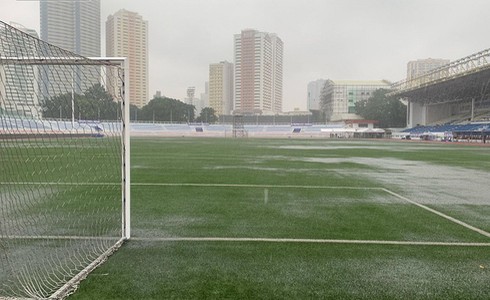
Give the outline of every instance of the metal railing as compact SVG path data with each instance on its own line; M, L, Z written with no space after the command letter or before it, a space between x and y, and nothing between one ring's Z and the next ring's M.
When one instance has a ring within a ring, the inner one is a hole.
M480 72L484 70L490 69L490 48L471 55L452 62L448 64L433 70L427 73L414 78L400 81L393 83L391 87L393 89L389 96L394 96L431 85L461 77Z

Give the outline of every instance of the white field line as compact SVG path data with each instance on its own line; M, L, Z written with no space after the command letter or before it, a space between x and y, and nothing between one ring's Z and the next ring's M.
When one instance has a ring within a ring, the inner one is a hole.
M255 188L287 188L310 189L335 189L358 190L378 190L383 191L383 188L379 187L359 187L337 186L315 186L293 185L273 185L251 184L219 184L193 183L132 183L131 186L179 186L202 187L232 187Z
M417 202L409 199L398 194L385 188L383 188L383 190L392 195L398 198L417 206L430 212L444 218L448 220L478 233L487 237L490 237L490 233L479 228L473 226L457 219L424 205Z
M47 235L31 236L14 235L10 236L0 236L0 240L55 240L118 240L122 238L120 237L111 237L89 236L51 236Z
M308 243L331 244L365 244L388 245L428 246L452 246L475 247L490 247L490 243L477 243L455 242L437 242L415 241L398 241L376 240L353 240L331 239L304 239L282 238L242 238L220 237L164 237L160 238L156 237L155 238L133 237L132 236L131 241L144 241L167 242L171 241L180 242L258 242L281 243Z
M71 182L73 183L67 182L0 182L0 185L13 185L13 186L17 185L21 186L36 185L44 185L65 186L73 186L71 185L78 186L119 186L121 185L120 181L119 183L113 182Z
M131 186L179 186L202 187L232 187L255 188L287 188L310 189L323 189L368 190L378 190L383 191L395 197L410 203L435 214L448 220L487 237L490 237L490 233L479 228L473 226L436 210L400 195L388 189L380 187L358 187L336 186L315 186L293 185L271 185L249 184L217 184L195 183L132 183ZM49 185L120 185L120 183L70 183L48 182L24 182L20 183L16 182L0 182L0 185L5 184L28 185L44 184Z
M407 245L412 246L416 245L425 246L452 246L475 247L490 247L490 243L453 242L410 241L399 241L377 240L356 240L334 239L317 239L273 238L253 238L219 237L155 237L151 238L139 237L133 237L129 240L136 241L160 241L164 242L169 241L206 242L259 242L282 243L312 243L335 244L366 244L389 245ZM100 237L78 236L10 236L0 238L1 239L14 239L37 240L116 240L121 239L116 237Z
M383 187L359 187L337 186L316 186L294 185L272 185L250 184L218 184L213 183L209 184L203 183L136 183L132 182L130 186L177 186L200 187L232 187L255 188L287 188L310 189L333 189L356 190L377 190L384 191ZM122 183L99 183L95 182L91 183L77 183L55 182L0 182L0 185L58 185L62 186L64 185L69 186L69 185L92 186L103 186L114 185L118 186Z

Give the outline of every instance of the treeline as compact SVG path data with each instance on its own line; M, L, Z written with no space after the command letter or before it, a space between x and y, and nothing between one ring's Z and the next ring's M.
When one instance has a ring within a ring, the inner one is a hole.
M72 111L75 119L80 120L116 120L121 118L121 106L119 102L114 101L113 97L108 93L102 85L96 84L87 90L84 94L70 93L63 94L47 99L42 102L43 118L72 119ZM175 99L163 97L156 97L140 108L134 105L130 105L130 120L135 121L176 122L200 122L215 123L218 119L213 108L205 107L196 118L195 107Z
M365 119L375 120L379 121L378 126L383 128L396 127L406 127L407 107L397 98L388 96L389 90L385 89L379 89L374 91L371 97L367 100L358 101L355 105L356 113Z

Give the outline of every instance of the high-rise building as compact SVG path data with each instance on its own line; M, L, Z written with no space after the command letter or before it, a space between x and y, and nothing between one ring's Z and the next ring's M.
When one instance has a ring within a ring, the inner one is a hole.
M235 87L234 112L242 114L263 114L270 115L282 112L283 74L283 41L275 34L261 32L251 29L247 29L238 34L234 34L234 48L235 68L234 75Z
M228 115L232 112L233 108L233 64L227 61L223 61L219 63L210 64L209 69L209 107L213 108L218 116L223 115Z
M413 61L408 62L407 67L407 80L410 80L414 78L427 73L435 69L443 66L451 62L449 61L451 60L443 59L435 59L430 58L426 59L421 59Z
M317 79L319 80L313 81L308 83L307 92L307 109L308 111L313 110L320 110L320 100L321 92L323 88L325 85L326 80L322 79Z
M187 96L184 100L183 102L190 105L194 106L196 115L199 115L201 111L204 106L202 99L195 97L196 93L196 88L193 86L189 87L188 87L186 91Z
M391 88L391 83L385 80L377 81L337 81L327 80L321 96L321 106L325 113L327 121L338 121L356 119L362 118L356 114L355 104L359 101L369 99L372 95L374 91L382 88L387 89Z
M130 91L129 99L130 103L139 107L146 105L149 100L149 90L148 67L149 63L148 56L148 21L143 20L142 16L137 13L121 9L113 15L108 16L106 23L106 55L110 57L127 57L129 65L129 87Z
M87 57L99 57L101 54L101 37L100 0L82 1L62 1L40 0L40 27L42 40L68 51ZM60 73L65 78L72 78L72 80L75 92L82 93L88 88L95 84L100 83L100 78L94 77L87 77L87 72L80 71L76 68L57 68L57 71L51 71L51 67L43 67L42 75L44 82L49 82L51 77L59 77ZM49 97L57 95L60 89L53 82L57 80L51 80L52 83L49 89L44 88L43 95Z
M209 83L210 82L206 81L204 87L204 93L201 93L200 96L201 102L203 105L203 107L209 107Z
M101 52L101 48L100 41L101 37L100 0L82 1L58 1L40 0L41 39L49 43L64 49L86 57L100 56Z
M41 108L39 104L39 78L40 74L38 65L17 65L13 64L11 65L0 66L0 94L4 95L0 101L0 109L14 115L25 116L35 118L41 117ZM9 35L4 35L7 39L4 44L8 49L1 49L1 53L16 53L18 49L22 49L25 56L36 56L36 51L35 44L28 43L20 38L16 38L19 34L13 34ZM38 38L37 32L33 29L29 29L18 23L11 22L10 25L16 29L32 36ZM7 91L23 91L20 93L10 93L7 95ZM7 89L6 85L12 86Z

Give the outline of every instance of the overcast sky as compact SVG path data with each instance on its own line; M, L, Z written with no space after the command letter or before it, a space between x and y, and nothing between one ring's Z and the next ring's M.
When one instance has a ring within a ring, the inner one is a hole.
M225 60L233 62L233 35L246 28L278 34L284 43L284 111L296 108L306 109L306 91L308 82L321 78L344 80L381 80L399 81L406 76L407 61L424 58L442 58L456 60L490 47L490 1L484 0L253 0L101 0L102 35L104 35L107 16L123 8L139 13L149 24L150 96L160 89L167 96L179 99L185 98L187 86L195 86L197 96L204 91L204 82L208 80L209 64ZM32 0L0 0L0 20L8 23L14 21L39 32L39 2Z

